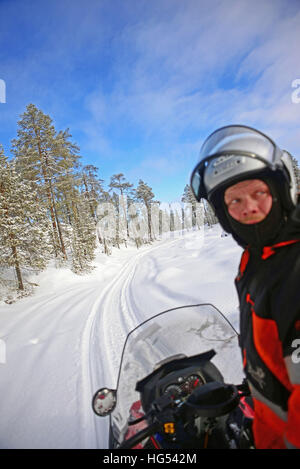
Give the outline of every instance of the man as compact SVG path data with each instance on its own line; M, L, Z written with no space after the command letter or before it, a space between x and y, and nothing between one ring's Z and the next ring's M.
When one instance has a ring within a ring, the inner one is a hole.
M213 207L222 227L245 249L240 262L239 271L235 281L240 303L240 342L244 369L254 401L255 415L253 429L256 448L300 448L300 274L300 207L297 203L297 190L290 155L279 148L269 137L254 129L243 126L229 126L219 129L209 136L202 146L200 160L192 174L191 183L194 194L198 201L204 197Z

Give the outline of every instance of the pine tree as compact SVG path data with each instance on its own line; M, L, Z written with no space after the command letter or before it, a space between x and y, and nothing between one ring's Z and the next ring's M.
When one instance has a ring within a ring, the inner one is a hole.
M105 241L105 237L103 235L101 227L101 221L104 216L105 216L101 211L102 205L109 202L110 196L108 192L103 190L101 194L101 196L98 206L97 204L96 215L96 219L97 223L96 228L97 237L100 244L103 244L104 248L104 252L109 255L109 252L107 252Z
M98 178L98 168L92 165L85 165L81 171L81 176L83 187L83 193L88 202L90 208L90 212L95 222L97 218L96 213L98 204L100 200L101 194L103 191L102 184L104 180Z
M184 226L187 227L191 225L193 227L197 227L199 230L204 223L204 206L203 201L197 202L197 201L193 193L189 184L186 184L183 195L181 201L188 205L184 207L183 216ZM213 221L211 214L209 212L210 221ZM191 210L188 210L189 206Z
M170 232L170 223L171 225L169 206L167 207L165 206L169 204L163 203L165 204L161 204L159 210L159 231L161 235Z
M51 251L49 236L49 223L46 210L36 193L28 182L24 181L20 174L16 171L14 162L9 162L5 156L2 148L0 148L0 263L2 266L13 267L15 271L18 282L18 290L24 290L24 283L22 273L22 269L28 267L40 270L44 269L50 257Z
M183 195L181 199L182 202L186 203L190 203L195 204L197 201L194 196L190 186L189 184L186 184Z
M57 257L61 253L66 260L67 257L65 243L62 232L61 225L57 210L56 191L56 181L59 176L70 170L75 168L78 160L78 147L69 140L71 136L67 130L56 133L50 117L46 115L33 104L29 104L25 112L18 123L17 138L12 141L12 148L15 155L17 170L21 173L23 178L30 182L33 189L38 191L39 195L47 205L49 212L52 225L54 250Z
M148 242L149 240L148 217L148 213L145 205L139 202L131 200L128 206L129 228L129 232L130 236L134 241L138 249L144 243Z
M123 173L119 173L112 176L109 186L111 190L116 189L120 191L119 198L119 205L117 209L118 217L118 228L120 235L123 239L129 238L129 232L127 212L127 196L130 190L133 186L133 184L129 183L125 178ZM122 232L126 229L126 233Z
M152 188L148 186L145 182L140 179L138 185L137 189L134 191L136 200L144 204L146 208L147 214L148 237L149 242L153 241L151 223L151 205L154 201L154 197L155 197L152 191Z
M199 205L193 193L189 184L186 184L183 195L181 199L182 202L191 206L191 223L192 227L195 227L198 223L198 228L200 228L197 215L198 215ZM187 216L186 209L183 214L184 218L185 217ZM188 226L187 220L184 220L184 225Z
M77 193L72 202L72 245L71 243L72 251L72 267L75 273L83 273L91 270L92 266L91 264L95 257L96 241L96 227L94 219L90 212L90 207L88 202L82 194Z
M72 270L77 273L82 273L91 269L91 262L94 258L94 253L96 246L96 225L94 215L91 211L90 199L87 198L85 192L80 192L80 188L82 183L82 173L74 173L71 170L59 176L56 181L56 205L59 218L62 220L61 227L66 244L66 248L70 249L72 256Z
M112 176L111 179L109 186L111 188L115 188L119 190L120 190L121 197L122 196L130 190L133 186L134 185L130 183L126 181L126 180L123 173L119 173Z
M218 220L211 205L205 200L204 203L204 223L208 224L209 227L212 227L213 225L218 223Z
M174 215L174 231L178 231L177 232L182 230L182 211L180 205L181 204L172 204L172 207Z
M296 158L292 157L293 168L294 170L297 186L298 193L300 193L300 171L299 164Z
M115 236L111 236L111 237L110 241L112 245L118 247L120 250L120 245L123 241L126 245L126 224L124 220L123 209L120 205L120 199L118 195L114 192L111 196L111 202L113 206L114 216L115 214L115 219L113 220L115 225L116 230L112 230L112 234L114 232Z

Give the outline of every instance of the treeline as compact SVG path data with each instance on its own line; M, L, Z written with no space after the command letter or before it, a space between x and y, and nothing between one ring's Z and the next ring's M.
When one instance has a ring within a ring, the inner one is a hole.
M0 278L0 291L8 270L14 270L18 291L25 291L24 271L42 271L53 258L56 266L68 265L77 274L85 273L92 269L96 248L100 245L106 254L110 254L112 247L118 247L131 241L138 247L145 243L151 242L164 232L199 226L206 220L210 224L214 222L213 215L207 206L201 213L192 195L189 186L185 188L182 200L189 208L186 212L180 205L176 208L164 207L156 200L151 188L142 179L136 188L126 180L122 173L111 176L107 191L103 185L105 181L99 178L98 169L92 165L82 165L79 147L72 142L69 130L56 130L51 119L34 105L29 104L17 124L17 137L11 141L12 158L8 159L0 145L0 267L2 271Z

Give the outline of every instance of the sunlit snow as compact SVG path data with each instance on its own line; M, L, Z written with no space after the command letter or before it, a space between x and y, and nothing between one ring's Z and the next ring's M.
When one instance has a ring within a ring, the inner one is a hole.
M204 303L211 303L221 310L234 326L238 328L238 301L233 282L237 271L241 250L230 237L222 237L219 225L211 229L207 228L204 233L193 231L158 241L137 250L133 247L114 249L112 255L108 257L99 252L93 273L83 276L77 276L68 270L49 268L33 281L39 284L32 296L9 305L2 303L0 307L0 343L1 347L0 366L0 448L107 448L108 418L101 419L94 414L91 407L91 400L95 391L102 386L115 387L122 349L127 333L145 319L164 310L180 306Z

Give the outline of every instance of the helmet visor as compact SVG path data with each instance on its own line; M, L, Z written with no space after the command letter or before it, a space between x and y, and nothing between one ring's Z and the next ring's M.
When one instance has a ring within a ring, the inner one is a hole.
M244 126L236 126L229 126L218 129L207 138L200 151L200 159L192 174L191 181L191 186L195 196L198 200L202 197L207 198L208 193L225 183L235 179L235 178L260 171L268 167L275 170L280 160L281 151L269 137L262 133L254 129Z

